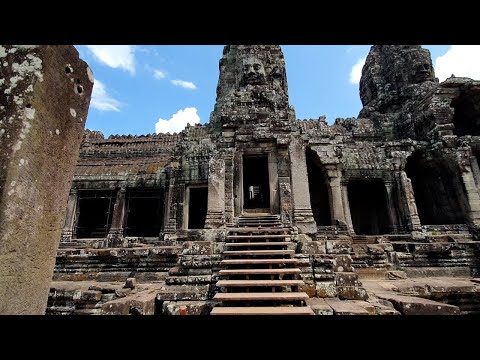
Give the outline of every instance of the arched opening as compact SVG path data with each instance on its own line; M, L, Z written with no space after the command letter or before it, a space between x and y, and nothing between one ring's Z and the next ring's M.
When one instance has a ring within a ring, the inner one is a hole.
M352 221L355 233L358 235L377 235L389 233L389 221L385 186L382 179L354 179L349 181L348 186L348 196L350 207Z
M424 225L465 224L467 219L466 215L467 201L465 189L457 166L454 161L449 161L446 159L438 159L426 160L418 151L408 158L405 170L407 175L411 180L420 221Z
M316 222L317 226L327 226L332 225L332 220L327 182L328 181L326 173L322 166L317 154L312 149L306 148L306 159L308 178L310 197L311 206L315 222Z
M454 109L453 122L455 126L454 134L459 136L470 135L480 135L480 89L473 88L467 93L463 94L452 101L451 105Z

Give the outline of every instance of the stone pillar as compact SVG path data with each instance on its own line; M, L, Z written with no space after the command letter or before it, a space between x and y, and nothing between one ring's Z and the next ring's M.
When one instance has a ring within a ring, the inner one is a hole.
M463 163L460 166L461 175L464 186L465 187L468 205L468 212L467 214L469 222L476 227L480 227L480 198L479 194L478 189L475 182L472 167L467 164Z
M477 188L478 189L480 190L480 170L477 158L475 156L471 156L470 158L471 166L474 178Z
M291 180L293 203L293 217L294 223L298 228L301 233L313 234L317 232L317 227L313 217L310 200L305 152L305 148L303 142L300 140L295 140L290 143L289 149L291 168Z
M392 182L388 181L384 181L384 183L386 191L386 198L388 215L390 224L389 223L389 227L390 233L397 233L398 231L398 225L397 216L395 208L395 205L392 196L392 192L393 186Z
M111 226L107 236L109 246L112 247L121 246L123 241L124 220L126 207L125 194L126 190L125 187L121 187L117 192L116 199L113 210Z
M278 160L277 164L278 174L278 191L280 206L280 213L281 221L285 224L291 225L292 221L292 212L293 210L292 205L291 178L291 167L289 159L288 151L288 147L280 143L277 149L278 153Z
M233 151L229 150L228 154L225 158L225 221L227 225L232 226L234 225L234 195L233 191L234 187L234 162Z
M69 197L68 197L66 213L64 225L62 232L61 239L62 242L68 242L72 240L73 232L75 225L76 218L75 217L77 205L78 197L78 193L77 189L70 189Z
M332 217L332 224L338 226L338 228L342 230L346 230L347 226L344 208L342 199L341 180L341 173L338 169L337 165L327 165L325 166L329 182L330 202Z
M209 229L216 228L221 228L225 223L225 160L221 157L215 157L210 160L209 164L208 187L208 196L207 211L205 227Z
M0 46L0 152L0 314L17 314L41 315L45 313L59 243L66 213L66 205L78 157L93 86L93 74L85 62L80 59L77 50L71 45L42 46L26 45Z
M396 176L398 177L405 197L406 204L405 208L407 213L407 218L408 226L410 231L421 231L421 225L416 205L413 188L411 182L404 170L397 172Z
M170 233L177 229L177 202L176 187L175 178L172 173L170 177L170 182L168 186L168 191L166 196L167 200L165 203L165 232Z
M342 181L341 184L342 195L343 207L345 214L345 218L348 232L354 234L354 229L351 214L349 203L348 194L348 182L346 181Z

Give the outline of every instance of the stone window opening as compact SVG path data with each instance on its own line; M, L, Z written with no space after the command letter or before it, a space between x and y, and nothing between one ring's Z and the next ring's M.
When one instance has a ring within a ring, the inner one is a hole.
M74 238L105 238L109 232L112 220L113 210L116 195L114 190L78 190L77 221L74 232Z
M164 202L163 191L154 189L127 189L126 194L126 215L124 232L125 236L132 237L158 237L163 227L163 212Z

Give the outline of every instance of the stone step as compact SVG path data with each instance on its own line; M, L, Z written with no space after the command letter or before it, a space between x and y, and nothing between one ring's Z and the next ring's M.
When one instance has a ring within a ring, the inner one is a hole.
M301 270L298 268L288 268L286 269L236 269L220 270L219 275L227 276L230 275L272 275L295 274L300 274Z
M292 259L288 258L290 259L229 259L223 260L219 263L222 265L243 265L264 264L295 264L298 262L296 259Z
M257 256L261 255L265 256L276 255L294 255L296 251L292 250L231 250L233 251L228 250L223 252L224 257L225 256Z
M254 287L259 286L263 287L282 286L298 286L306 284L301 280L219 280L216 284L217 287Z
M230 247L235 247L254 246L287 246L290 244L292 244L292 242L249 242L245 243L226 243L225 246Z
M240 217L239 216L239 220L243 219L254 218L272 218L279 219L279 215L270 214L262 213L247 213Z
M263 235L228 235L226 238L230 240L235 239L283 239L288 237L292 237L288 234L270 234L266 235L262 234Z
M242 233L249 232L262 232L260 233L269 232L277 232L275 233L284 232L288 232L291 230L287 228L275 228L269 229L264 227L262 228L254 227L248 228L250 227L241 227L239 228L230 228L228 229L230 233L233 232L238 232Z
M309 295L304 292L280 292L276 293L266 292L252 292L248 293L218 293L214 296L213 300L224 301L252 301L256 300L277 301L290 301L305 300L309 299Z
M309 306L299 307L284 307L280 306L278 307L214 307L210 313L210 315L314 315L313 311Z

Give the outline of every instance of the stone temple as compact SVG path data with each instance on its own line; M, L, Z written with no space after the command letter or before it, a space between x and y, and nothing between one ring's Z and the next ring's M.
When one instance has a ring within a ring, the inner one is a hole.
M452 314L480 313L479 283L480 263L480 81L452 76L441 84L435 76L429 51L417 45L375 45L371 49L362 72L359 92L363 106L357 118L338 119L330 126L323 117L299 121L289 100L285 60L279 45L227 45L220 60L216 102L207 125L188 126L180 134L114 135L105 139L101 132L85 130L69 198L46 314Z

